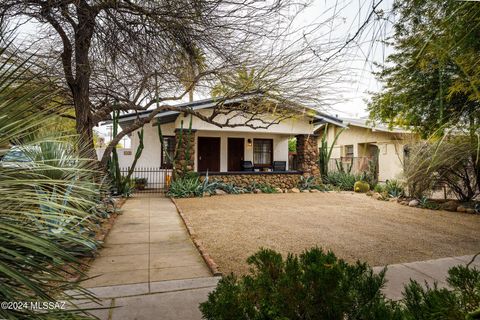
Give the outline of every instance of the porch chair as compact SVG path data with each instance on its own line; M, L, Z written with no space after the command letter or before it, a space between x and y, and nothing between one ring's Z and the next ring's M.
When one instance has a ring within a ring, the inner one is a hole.
M242 159L241 164L241 170L244 171L254 171L254 167L252 161L243 161Z
M286 161L273 161L273 171L286 171Z

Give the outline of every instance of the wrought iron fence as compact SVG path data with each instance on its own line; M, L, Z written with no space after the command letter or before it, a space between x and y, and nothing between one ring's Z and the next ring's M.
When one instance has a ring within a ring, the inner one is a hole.
M333 158L329 160L328 164L328 168L329 172L334 172L339 171L342 166L344 170L353 174L360 174L365 171L369 170L369 163L374 157L342 157L340 158Z
M134 184L135 192L146 193L163 193L167 191L172 175L172 169L165 169L157 167L135 167L134 171L131 177ZM124 167L120 169L122 176L126 176L131 168L129 167Z

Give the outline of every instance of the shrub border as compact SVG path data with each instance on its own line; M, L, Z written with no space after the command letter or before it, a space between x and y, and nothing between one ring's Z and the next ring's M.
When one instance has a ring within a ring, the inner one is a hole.
M190 222L181 209L173 197L170 197L170 199L175 206L177 211L183 222L192 241L204 260L213 276L222 276L222 273L218 269L218 265L214 261L208 252L207 252L202 243L198 238Z

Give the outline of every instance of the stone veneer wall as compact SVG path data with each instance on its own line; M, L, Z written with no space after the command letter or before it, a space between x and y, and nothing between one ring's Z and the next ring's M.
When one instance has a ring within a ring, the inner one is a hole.
M316 176L320 174L319 163L318 165L319 157L319 151L317 139L317 136L312 134L313 135L300 135L296 136L297 140L296 151L297 149L297 160L298 170L303 171L305 176Z
M193 130L183 129L183 131L176 129L175 132L176 145L176 149L177 159L174 160L175 164L174 165L175 170L174 175L181 176L187 172L194 171L195 147L195 138L196 132ZM179 140L181 136L181 141ZM186 151L188 147L188 152Z
M210 181L217 181L227 183L231 183L236 186L243 187L247 187L253 183L262 184L268 185L275 188L287 189L296 188L300 180L301 174L299 173L287 173L277 174L273 173L265 174L260 173L250 174L244 174L238 173L240 174L216 175L210 175L209 178ZM203 181L204 177L202 175L201 180Z

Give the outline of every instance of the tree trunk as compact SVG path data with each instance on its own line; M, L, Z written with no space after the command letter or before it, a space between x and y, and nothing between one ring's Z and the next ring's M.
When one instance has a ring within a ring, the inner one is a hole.
M76 115L76 130L80 140L80 152L82 157L93 159L97 159L93 141L93 128L95 124L92 120L93 116L90 106L89 92L91 72L89 57L89 51L95 26L95 14L85 1L79 1L77 8L78 24L80 27L75 30L75 61L76 73L75 85L72 89Z
M84 158L97 159L96 152L94 147L93 138L93 127L94 125L91 120L92 116L90 111L88 99L88 92L86 97L85 94L74 94L74 101L76 117L76 131L78 135L79 139L79 149L81 157Z

